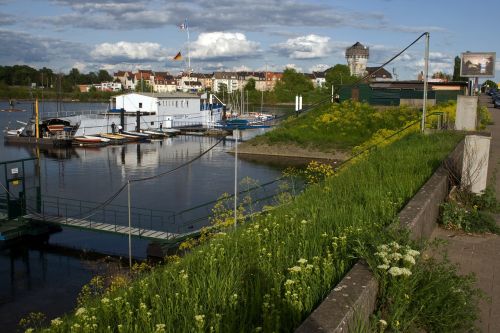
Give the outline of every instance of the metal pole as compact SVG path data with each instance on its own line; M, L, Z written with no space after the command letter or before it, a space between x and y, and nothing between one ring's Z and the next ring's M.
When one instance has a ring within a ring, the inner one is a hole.
M238 139L239 131L240 130L236 129L232 131L235 137L235 158L234 187L234 226L236 229L237 223L237 197L238 191L237 172L238 152Z
M127 181L128 199L128 228L129 226L128 235L128 240L129 260L129 268L131 271L132 267L132 247L131 240L131 204L130 185L130 180Z
M428 78L429 56L429 40L430 36L429 32L426 32L426 36L425 55L424 76L424 83L423 100L422 121L421 126L421 130L423 133L425 129L426 117L427 100Z

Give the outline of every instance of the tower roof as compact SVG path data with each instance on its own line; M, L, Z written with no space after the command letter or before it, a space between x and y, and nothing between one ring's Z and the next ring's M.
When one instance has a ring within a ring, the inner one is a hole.
M356 42L355 44L348 48L347 47L346 53L346 57L359 56L363 56L368 57L369 55L369 48L365 46L359 42Z

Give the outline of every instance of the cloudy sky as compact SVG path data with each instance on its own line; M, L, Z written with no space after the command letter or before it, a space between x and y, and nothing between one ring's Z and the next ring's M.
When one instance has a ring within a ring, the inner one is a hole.
M479 4L462 0L193 0L0 0L0 61L2 65L25 64L38 68L45 66L64 73L74 67L84 72L106 69L111 72L118 70L154 69L176 73L187 67L186 60L189 48L191 56L191 66L195 71L210 72L217 70L282 70L286 65L304 72L325 69L338 63L345 64L344 49L358 41L370 47L369 66L375 66L383 63L426 31L431 33L431 71L452 72L454 57L465 51L490 51L500 53L500 45L492 29L496 29L500 7L499 0L484 0ZM423 68L424 43L423 39L387 68L401 79L414 79ZM186 31L178 29L186 17L188 21L191 42L188 47ZM181 50L185 61L175 62L171 59ZM496 80L500 80L500 65L497 60Z

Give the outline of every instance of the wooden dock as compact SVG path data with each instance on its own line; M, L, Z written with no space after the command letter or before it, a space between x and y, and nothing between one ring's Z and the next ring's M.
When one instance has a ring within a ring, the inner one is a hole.
M128 235L129 233L129 227L123 225L94 222L87 220L66 217L52 216L44 216L32 214L24 215L25 219L42 222L54 223L63 226L73 227L82 229L112 233L124 235ZM130 229L130 233L132 236L157 240L167 240L175 238L179 236L179 234L133 227Z

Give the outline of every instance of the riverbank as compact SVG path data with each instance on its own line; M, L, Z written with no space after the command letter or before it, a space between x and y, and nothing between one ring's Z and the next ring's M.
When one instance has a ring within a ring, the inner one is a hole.
M278 160L282 158L299 159L309 159L320 160L341 161L345 160L351 156L350 152L346 150L337 150L333 149L325 151L321 151L310 147L304 147L288 143L269 144L263 143L257 143L253 140L246 142L244 142L238 145L238 154L242 154L251 156L257 159L263 158L268 159L274 159ZM234 153L234 149L230 152Z

